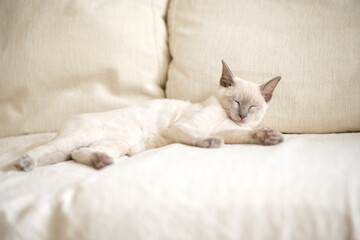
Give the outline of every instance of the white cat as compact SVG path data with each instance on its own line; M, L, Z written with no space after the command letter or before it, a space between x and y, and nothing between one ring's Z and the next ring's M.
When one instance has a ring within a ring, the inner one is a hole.
M36 148L21 156L16 165L18 169L28 171L36 167L55 163L71 159L87 164L92 164L97 170L113 163L113 159L125 155L130 156L146 150L159 147L173 143L178 143L207 148L217 148L224 144L253 144L274 145L283 141L283 137L278 131L267 128L253 130L262 119L267 109L267 105L271 98L274 90L281 77L274 78L261 86L241 79L233 75L226 63L222 61L223 67L219 90L216 96L212 96L203 102L191 103L186 101L165 99L153 100L141 105L127 107L107 112L83 114L77 116L66 123L55 139L47 144Z

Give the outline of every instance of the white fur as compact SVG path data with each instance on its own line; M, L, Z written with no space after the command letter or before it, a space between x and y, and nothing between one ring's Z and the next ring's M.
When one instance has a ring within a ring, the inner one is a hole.
M152 148L156 148L173 143L181 143L194 146L209 148L220 147L223 143L238 144L249 143L271 145L283 141L280 133L274 130L268 129L252 130L262 119L267 108L267 103L262 95L262 89L259 85L234 77L231 81L231 86L224 87L220 86L218 94L209 98L205 101L193 104L185 101L164 99L158 100L153 100L143 104L100 113L81 114L67 122L54 140L47 144L34 149L20 157L16 166L22 170L30 170L34 167L71 159L87 164L92 164L97 168L101 168L111 164L113 159L125 155L130 156ZM240 112L244 114L243 118L239 117Z

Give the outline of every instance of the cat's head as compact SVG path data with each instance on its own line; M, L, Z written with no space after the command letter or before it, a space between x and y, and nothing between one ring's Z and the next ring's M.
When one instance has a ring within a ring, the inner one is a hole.
M262 85L260 85L241 79L233 74L230 69L224 61L222 61L223 68L220 82L220 86L217 97L222 106L227 113L228 117L234 121L238 125L252 128L258 125L262 119L267 109L269 101L271 100L273 92L281 77L276 77Z

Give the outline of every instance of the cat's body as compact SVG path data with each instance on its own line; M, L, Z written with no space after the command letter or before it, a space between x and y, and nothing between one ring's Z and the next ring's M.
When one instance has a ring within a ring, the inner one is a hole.
M283 140L282 136L278 131L270 129L252 129L262 120L267 108L267 104L271 98L273 91L280 79L279 77L272 80L261 86L235 77L223 61L223 72L220 81L220 88L217 95L213 96L202 102L192 103L186 101L165 99L153 100L141 105L127 107L107 112L97 113L81 114L67 122L54 140L47 144L34 149L21 156L16 165L18 169L28 171L35 167L72 159L85 164L92 164L99 169L112 163L114 158L126 155L130 156L146 150L163 146L173 143L181 143L194 146L209 148L220 147L223 143L236 144L256 144L271 145L279 143Z

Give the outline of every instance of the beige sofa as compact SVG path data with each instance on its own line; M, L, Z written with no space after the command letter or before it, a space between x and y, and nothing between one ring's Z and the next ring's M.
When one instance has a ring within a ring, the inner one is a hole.
M0 239L7 239L203 239L360 239L360 1L303 0L299 1L191 0L108 0L96 1L74 0L26 0L0 1ZM16 171L13 165L19 155L34 147L51 140L63 122L78 113L108 110L157 98L165 97L195 101L202 100L216 91L221 70L221 59L225 59L237 76L259 83L278 75L282 76L262 125L275 128L285 133L285 140L282 144L270 147L251 145L227 145L218 149L203 149L177 144L118 159L114 165L99 171L70 161L39 168L27 173Z

